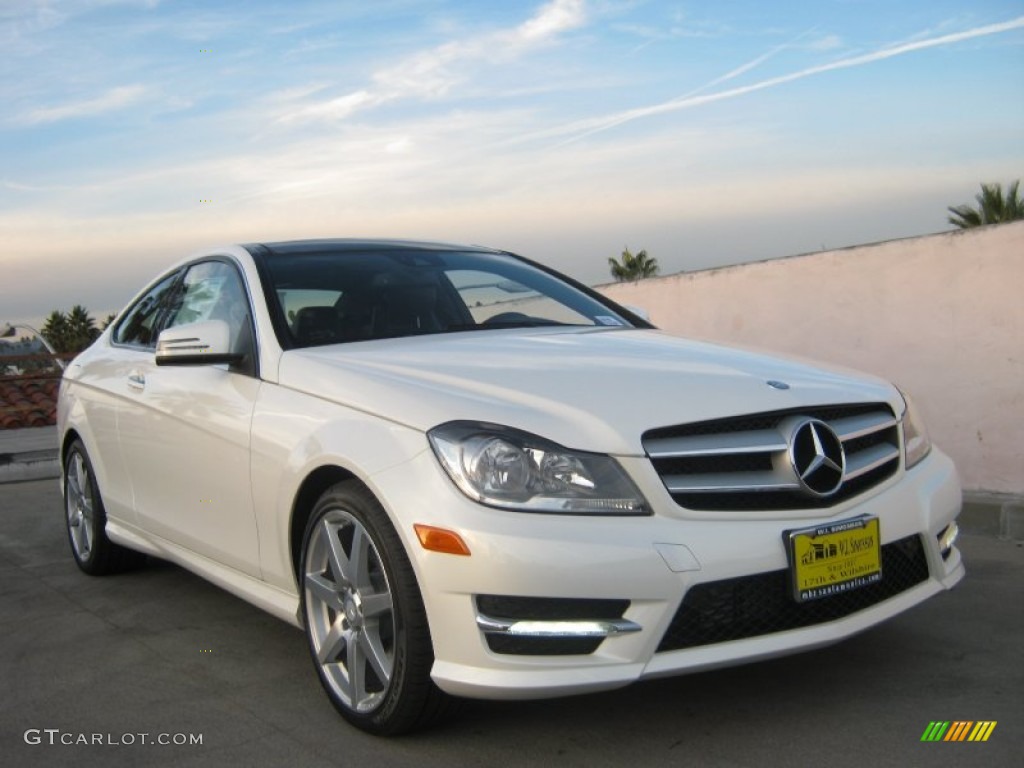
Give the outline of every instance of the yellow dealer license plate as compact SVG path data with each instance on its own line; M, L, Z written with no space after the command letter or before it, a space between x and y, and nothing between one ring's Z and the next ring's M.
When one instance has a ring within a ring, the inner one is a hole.
M792 575L794 597L799 603L842 593L880 581L882 577L881 567L879 522L877 518L864 517L812 528L788 531L788 552Z

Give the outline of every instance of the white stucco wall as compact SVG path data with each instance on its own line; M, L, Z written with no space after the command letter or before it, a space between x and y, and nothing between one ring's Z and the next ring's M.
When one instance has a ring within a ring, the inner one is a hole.
M776 350L865 370L892 380L912 394L921 409L933 440L955 459L966 490L1024 494L1024 222L1007 224L857 247L598 288L617 301L645 308L656 325L674 334Z

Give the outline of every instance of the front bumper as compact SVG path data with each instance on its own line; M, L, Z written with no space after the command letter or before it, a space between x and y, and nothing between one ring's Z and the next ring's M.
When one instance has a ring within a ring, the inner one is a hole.
M692 514L674 504L644 458L622 460L656 512L650 517L576 517L515 512L486 508L465 498L447 479L428 450L409 463L371 477L374 489L395 520L419 580L434 643L433 679L442 689L459 696L502 699L539 698L615 688L639 679L683 673L774 657L834 643L884 621L956 584L965 574L958 549L941 552L938 538L960 511L960 490L953 463L936 448L927 459L908 472L902 471L870 493L828 510L794 513ZM783 531L862 515L879 517L883 545L907 539L919 540L926 572L917 584L850 614L801 627L674 650L659 649L688 591L701 585L787 569ZM495 634L508 634L516 620L482 611L479 596L520 596L583 604L623 603L622 615L554 615L541 621L521 622L521 635L589 634L592 642L579 645L580 652L513 651L492 641ZM423 550L412 529L416 522L458 531L473 553L468 558Z

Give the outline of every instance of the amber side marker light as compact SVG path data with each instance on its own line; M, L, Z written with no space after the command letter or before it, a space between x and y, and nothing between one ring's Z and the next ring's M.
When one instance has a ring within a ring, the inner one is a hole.
M449 530L421 524L414 524L414 528L421 544L425 549L442 553L467 556L471 555L469 548L458 534Z

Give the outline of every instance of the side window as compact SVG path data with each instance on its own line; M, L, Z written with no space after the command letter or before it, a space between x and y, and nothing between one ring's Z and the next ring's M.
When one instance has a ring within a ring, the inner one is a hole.
M222 261L211 261L192 265L169 301L168 320L163 327L168 328L190 323L216 319L225 321L229 327L232 344L232 351L244 354L251 359L253 350L252 323L249 302L240 276L234 267Z
M162 311L166 305L166 301L179 273L174 273L159 282L132 306L114 330L113 341L118 344L148 347L155 347L157 333L160 330L157 325Z

